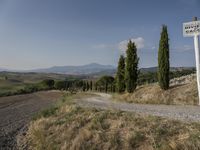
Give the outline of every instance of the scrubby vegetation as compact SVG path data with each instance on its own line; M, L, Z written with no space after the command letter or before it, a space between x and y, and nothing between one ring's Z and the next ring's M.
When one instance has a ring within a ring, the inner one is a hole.
M138 115L134 113L112 110L102 110L91 108L83 108L73 104L73 99L90 95L80 94L76 94L78 95L66 97L62 100L62 104L44 112L38 116L36 120L32 121L29 127L25 138L25 142L28 146L28 149L35 149L39 150L48 149L68 149L72 150L79 149L87 150L92 149L102 149L106 150L111 149L122 149L126 150L131 149L145 150L156 149L166 149L179 150L200 149L199 137L200 137L200 123L187 123L150 116Z
M146 72L144 73L140 73L139 76L138 81L138 85L142 85L147 84L158 82L157 72ZM187 75L189 75L195 73L195 70L191 69L191 70L184 69L186 70L176 71L171 71L169 74L169 78L172 79Z

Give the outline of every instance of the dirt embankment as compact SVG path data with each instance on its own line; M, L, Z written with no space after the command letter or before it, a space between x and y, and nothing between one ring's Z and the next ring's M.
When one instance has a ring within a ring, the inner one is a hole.
M165 91L161 89L157 83L146 85L141 86L137 88L135 92L131 94L127 93L123 94L116 94L114 95L114 99L131 103L153 104L164 104L191 105L197 105L198 101L198 94L197 89L196 78L195 74L191 74L191 75L184 76L179 78L172 79L170 82L170 89Z
M16 144L16 136L20 131L24 129L25 125L29 122L35 113L49 106L62 96L62 92L56 91L46 91L44 92L39 92L31 94L13 96L0 98L0 149L14 149L14 148Z

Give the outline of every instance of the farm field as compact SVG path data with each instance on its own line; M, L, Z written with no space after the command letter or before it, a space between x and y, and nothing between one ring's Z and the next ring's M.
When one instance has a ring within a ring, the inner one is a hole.
M25 87L42 82L44 80L51 79L56 81L57 80L63 80L72 78L84 78L81 76L77 76L79 77L74 76L61 74L45 73L26 73L8 72L0 72L0 95L4 95L6 93L13 93L25 88Z
M24 132L28 122L30 121L37 112L49 107L62 97L63 93L59 91L45 91L43 92L39 92L31 94L21 95L12 96L6 97L1 97L0 100L0 149L15 149L16 147L16 137L20 132Z

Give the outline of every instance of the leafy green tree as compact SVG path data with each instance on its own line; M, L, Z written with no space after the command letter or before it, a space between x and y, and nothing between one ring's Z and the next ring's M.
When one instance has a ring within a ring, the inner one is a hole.
M131 93L135 90L137 86L138 72L138 65L139 59L137 55L137 49L135 43L130 40L127 46L126 57L125 75L126 86L127 92Z
M125 59L123 55L121 55L119 60L118 65L116 77L116 84L117 90L120 94L121 93L125 91Z
M165 25L163 25L161 35L159 46L158 57L158 78L159 84L161 88L161 89L165 90L169 89L169 73L170 69L169 54L169 42L167 26Z
M99 92L103 91L107 92L110 91L111 92L112 85L114 84L114 78L111 76L104 76L100 78L97 82L98 89L101 91Z

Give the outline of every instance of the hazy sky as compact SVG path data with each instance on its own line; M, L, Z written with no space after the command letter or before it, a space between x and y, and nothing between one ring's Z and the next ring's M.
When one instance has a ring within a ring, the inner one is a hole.
M123 53L127 40L132 39L137 43L140 60L140 67L148 67L157 65L157 54L160 35L161 25L165 23L168 27L170 40L170 52L171 66L194 66L195 62L194 57L193 38L184 38L182 35L182 22L191 21L193 16L200 17L200 0L0 0L0 67L15 69L26 69L39 68L62 65L81 65L95 62L105 64L117 65L119 55Z

